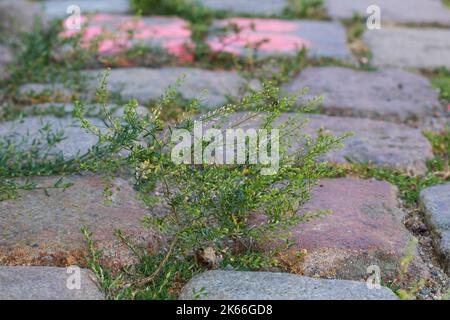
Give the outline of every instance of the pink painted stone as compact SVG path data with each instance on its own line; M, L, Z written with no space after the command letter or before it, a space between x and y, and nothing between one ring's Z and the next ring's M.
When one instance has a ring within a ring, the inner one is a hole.
M310 46L310 42L295 34L288 34L299 31L299 26L294 23L287 21L272 19L233 18L221 21L216 25L219 27L235 26L239 29L239 33L232 33L224 36L211 39L208 43L213 51L222 51L234 54L239 54L239 48L249 47L268 52L273 51L297 51Z
M288 258L303 275L358 280L367 278L367 268L371 265L380 266L382 279L386 281L399 280L408 281L408 278L427 277L428 273L414 245L414 239L402 223L404 213L399 209L397 197L397 189L388 183L374 180L364 180L352 178L325 179L313 190L311 199L298 214L320 210L332 210L322 218L302 223L292 229L291 239L295 245L288 252ZM409 254L414 258L409 266L409 275L400 276L400 260ZM295 253L307 249L306 255L300 259L295 259ZM409 253L407 248L412 244L413 251Z
M98 52L102 55L117 55L137 44L162 47L171 54L177 57L182 61L190 61L194 58L187 48L192 48L193 44L190 38L191 34L188 24L185 20L179 18L161 17L142 18L130 16L100 14L91 16L82 16L81 19L82 26L81 30L70 28L75 24L73 18L68 18L64 23L65 30L60 35L65 38L72 37L83 31L81 46L85 48L90 48L93 44L98 42Z
M316 57L328 57L350 61L354 60L353 59L346 43L346 37L345 30L341 24L337 22L298 20L286 20L255 18L239 18L241 17L215 21L213 25L210 36L207 41L211 49L216 52L226 52L234 55L241 56L248 54L248 48L255 49L258 56L284 55L292 55L303 49L307 49L309 55ZM225 28L225 33L219 32Z

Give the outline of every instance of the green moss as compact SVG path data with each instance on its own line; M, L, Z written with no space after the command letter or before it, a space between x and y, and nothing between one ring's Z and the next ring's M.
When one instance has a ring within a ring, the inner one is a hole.
M146 15L169 15L178 16L190 21L192 23L204 23L216 17L224 16L224 12L214 12L204 7L196 0L132 0L131 3L132 8L135 13Z
M350 48L352 52L357 58L361 65L367 65L370 61L372 55L367 45L363 42L362 37L366 28L365 19L359 15L354 15L352 18L344 20L343 23L346 28L347 32L347 40Z
M283 16L284 18L288 18L292 19L297 18L305 18L319 20L323 20L328 19L326 12L323 5L323 0L289 0L288 8L284 11Z
M441 99L445 100L445 101L450 103L450 70L443 68L438 70L431 76L432 85L439 90Z

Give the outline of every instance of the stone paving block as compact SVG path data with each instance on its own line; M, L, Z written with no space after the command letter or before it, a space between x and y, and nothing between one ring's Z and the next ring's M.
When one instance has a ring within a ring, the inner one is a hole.
M50 101L73 101L73 99L77 99L86 98L87 96L82 93L76 92L66 87L60 83L48 84L50 83L29 83L21 85L18 89L15 99L23 103L29 103L36 98L44 97Z
M190 68L169 67L160 69L138 68L115 69L111 70L108 80L108 84L112 91L121 92L123 99L137 99L142 103L152 100L159 100L169 87L176 84L177 80L185 76L183 84L179 87L179 91L184 98L189 99L198 98L202 96L202 91L206 89L207 93L202 99L201 104L205 107L210 108L220 106L227 103L227 97L239 97L247 82L246 80L233 71L213 71ZM94 88L98 86L104 73L103 71L87 71L85 74L93 79L91 84Z
M385 27L379 30L366 31L364 35L364 40L368 43L373 55L372 63L376 66L381 67L395 67L417 69L433 69L441 67L450 68L450 30L446 29L438 29L426 28L422 29L414 28L405 28Z
M354 61L348 47L347 48L346 34L345 30L341 24L337 22L332 22L300 20L284 20L268 19L246 18L233 18L229 19L216 21L213 25L213 29L207 43L213 51L220 52L227 52L239 56L244 56L250 53L250 48L257 49L257 53L259 57L295 55L300 50L304 48L308 50L310 57L326 57L349 61ZM219 30L227 27L238 28L239 32L228 31L224 34L220 34Z
M311 198L301 209L298 214L316 212L320 210L331 210L321 218L300 223L292 229L289 237L293 244L284 254L284 261L295 270L306 276L314 276L353 280L367 279L367 268L372 265L380 267L381 280L386 281L398 280L402 277L404 282L415 281L421 278L427 279L430 275L417 250L417 240L411 235L402 222L405 214L399 207L397 196L398 191L396 187L384 181L370 180L363 180L354 178L322 179L312 191ZM400 263L401 259L408 255L411 259L407 274L402 274ZM263 248L273 248L277 246L273 240L261 244ZM252 223L257 223L262 219L256 218ZM303 252L302 257L298 256L298 252Z
M425 215L427 221L434 233L434 240L436 248L442 258L443 264L447 273L450 273L450 183L448 183L427 188L422 191L420 195L420 203Z
M109 259L105 262L112 265L132 263L134 258L113 234L116 229L120 229L128 236L135 240L144 241L153 239L154 233L150 230L146 230L141 224L141 219L150 213L137 198L137 194L130 181L120 178L107 179L101 176L70 176L62 178L64 183L74 184L65 190L59 189L48 189L47 194L42 190L37 189L26 191L19 191L19 198L0 201L0 253L6 256L5 260L13 260L15 253L21 251L27 253L31 260L39 264L54 265L56 257L67 257L67 259L74 259L76 264L82 263L86 248L85 239L80 229L85 226L92 233L92 237L98 246L104 250L105 254ZM60 177L36 177L29 180L39 187L52 187Z
M39 4L33 1L21 0L7 0L5 1L0 1L0 29L10 37L18 36L22 32L31 32L35 27L36 18L43 19L42 13L39 7Z
M364 17L368 16L367 12L367 8L372 5L377 5L381 10L381 15L382 23L385 21L403 23L426 24L435 24L450 25L450 8L444 6L441 0L379 0L375 1L371 0L326 0L324 4L327 10L329 15L333 18L343 19L352 18L354 14L358 14Z
M49 126L51 134L55 134L60 132L64 132L64 139L48 150L49 155L55 156L62 154L66 160L77 156L81 156L89 151L98 141L97 137L87 132L80 125L77 120L70 118L58 118L50 115L41 117L28 117L21 120L6 121L0 123L0 139L9 141L15 144L18 149L25 150L31 147L34 139L38 139L45 145L47 133L40 133L43 127ZM100 128L104 128L104 124L101 120L92 118L90 121Z
M193 278L183 289L180 296L180 300L193 300L197 299L193 292L203 292L200 296L200 300L398 300L397 296L389 289L385 287L378 289L369 289L365 283L356 281L315 279L297 275L285 273L259 272L243 272L214 270L216 271L208 271Z
M136 45L140 45L155 48L162 48L169 54L179 58L180 61L191 61L193 58L187 47L192 48L191 32L187 21L177 17L141 17L122 15L99 14L91 16L81 16L83 31L73 28L74 18L67 18L64 23L65 30L60 36L66 38L72 37L80 32L83 32L81 46L87 48L96 48L101 55L112 56L119 54L131 48Z
M225 1L221 0L200 0L200 3L207 8L214 10L224 11L231 12L235 14L240 14L259 15L270 16L281 15L288 5L288 0L275 0L277 1L269 0L229 0Z
M82 15L99 13L104 14L108 13L121 14L125 14L131 11L130 4L129 0L78 0L74 1L66 0L47 0L42 2L42 5L44 9L44 13L51 18L66 18L73 13L71 12L67 12L68 8L72 5L78 6Z
M396 69L384 69L374 72L367 72L338 67L312 67L304 70L295 78L283 88L286 93L294 94L307 86L311 90L307 97L324 96L324 104L319 108L329 115L351 116L401 122L416 121L422 120L427 116L431 116L437 111L441 109L439 94L431 85L428 79L420 75Z
M68 270L72 273L68 273L66 268L20 266L10 267L0 266L0 300L103 300L104 297L97 286L94 275L90 270L80 269L80 288L73 287L69 277L74 274L74 270Z

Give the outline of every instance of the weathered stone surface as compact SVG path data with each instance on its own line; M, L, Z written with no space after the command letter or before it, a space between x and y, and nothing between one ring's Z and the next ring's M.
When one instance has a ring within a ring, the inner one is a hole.
M32 1L20 0L15 0L13 1L0 1L0 30L3 29L3 31L9 35L17 35L21 32L30 32L35 26L35 18L37 17L42 18L42 13L37 3Z
M339 67L312 67L305 70L290 83L284 87L284 91L291 94L298 92L305 87L311 88L308 97L320 95L324 95L324 102L321 109L328 114L333 115L363 117L406 122L410 120L417 121L431 115L440 108L439 93L433 89L428 79L422 76L396 69L389 69L372 72L356 71L351 69Z
M55 155L62 153L67 160L87 153L89 149L97 143L99 138L85 131L75 119L69 118L59 118L52 116L44 116L42 117L30 117L19 120L8 121L0 123L0 138L14 142L20 149L25 149L31 146L33 139L38 139L42 142L46 142L46 133L39 133L44 126L49 125L52 133L64 132L64 139L53 147L49 153ZM89 119L92 123L101 128L104 127L103 121L96 119Z
M420 202L427 221L434 233L435 246L442 258L447 273L450 273L450 183L439 185L427 188L422 191L420 195Z
M64 183L74 183L67 189L48 189L47 194L42 190L21 191L18 198L0 202L0 227L2 231L0 235L0 250L4 251L3 255L14 254L19 251L25 251L28 255L42 258L33 260L38 264L54 265L53 257L69 255L78 263L84 256L79 252L85 252L84 237L80 230L83 226L93 233L93 238L111 259L106 263L129 263L130 256L114 235L114 230L119 229L136 239L150 239L151 231L144 230L140 223L141 219L149 213L136 197L136 193L129 181L119 178L107 180L97 176L71 176L63 178ZM40 187L52 187L60 177L37 177L30 180ZM14 261L14 257L3 259ZM46 256L49 262L42 261Z
M415 280L421 277L427 278L428 274L417 251L414 238L407 230L402 222L405 213L398 208L397 195L397 189L385 181L363 180L353 178L321 180L312 192L311 199L301 210L299 214L321 210L331 210L331 213L322 218L302 223L292 229L291 240L295 245L287 252L285 260L303 275L358 280L367 278L367 268L372 265L380 266L381 278L385 281L400 279L400 260L407 256L413 259L408 268L408 273L404 275L402 281ZM295 254L303 249L308 251L300 260ZM267 243L263 246L274 246Z
M315 115L306 115L285 113L276 120L275 125L281 125L290 121L289 126L296 124L302 124L306 120L310 121L301 129L291 129L292 139L290 149L297 150L305 144L304 134L315 136L319 129L323 129L337 136L353 132L353 136L347 138L344 142L344 148L331 152L323 157L324 160L336 163L344 163L348 161L360 163L371 163L377 166L408 170L418 173L424 173L426 169L426 160L433 157L432 149L428 140L421 134L420 130L401 125L376 120ZM249 115L238 113L227 117L226 126L239 123ZM256 117L238 127L245 129L252 128L259 128L261 121L261 117Z
M12 52L9 48L5 46L0 44L0 81L6 79L8 76L7 65L12 62L13 58Z
M72 1L62 0L47 0L43 2L44 11L47 16L51 18L63 18L68 17L71 13L67 13L67 9L72 5L78 6L81 10L80 14L105 13L111 13L120 14L127 13L131 10L129 0L98 0L94 1L88 0L77 0L76 2Z
M80 98L84 96L79 93L73 91L66 87L62 84L58 83L54 84L40 83L30 83L22 85L18 88L17 100L24 102L28 102L28 101L38 97L44 97L53 101L70 101L74 98Z
M288 5L288 0L279 0L275 1L271 0L230 0L226 1L220 0L200 0L200 3L204 6L212 10L221 10L239 14L262 15L268 16L281 15Z
M67 268L41 267L8 267L0 266L0 300L101 300L105 299L95 283L95 277L90 271L82 269L81 274L80 289L71 289L67 288L67 283L71 283L69 278L71 274L67 272Z
M235 55L242 56L249 54L249 47L258 49L256 52L258 56L277 56L294 55L303 48L307 48L309 56L314 57L327 57L350 61L354 60L346 44L346 35L345 30L341 24L337 22L331 22L300 20L284 20L268 19L246 18L232 18L230 19L216 21L213 26L213 30L233 26L237 26L241 32L228 31L228 33L217 35L211 34L208 43L212 50L218 52L227 52Z
M191 52L187 48L192 48L193 44L191 40L191 32L187 21L177 17L146 17L142 18L133 16L100 14L88 17L83 16L82 21L83 22L81 46L86 48L97 49L99 54L104 55L113 56L121 53L131 48L135 45L140 45L152 48L162 48L168 53L179 58L182 61L191 61L193 57ZM63 37L71 37L78 34L81 30L72 28L74 21L70 17L64 22L65 30L61 35Z
M382 22L385 21L405 23L428 24L438 23L445 25L450 25L450 9L442 4L442 0L379 0L375 1L369 0L325 0L325 6L329 15L334 18L344 19L351 18L354 14L358 14L362 16L367 16L367 10L369 6L374 5L378 6L381 10L381 16Z
M179 91L184 98L189 99L198 98L202 96L202 91L206 89L208 93L202 99L201 104L206 107L216 107L221 105L227 103L227 96L234 97L240 96L240 90L244 88L248 82L234 71L213 71L190 68L184 68L170 67L159 69L139 68L113 69L108 78L108 83L111 90L121 92L123 99L131 99L136 98L142 103L151 100L157 100L161 98L170 85L175 85L178 79L186 76L183 84L179 87ZM86 75L93 78L92 85L94 88L98 86L100 79L103 77L104 71L87 71Z
M397 300L397 297L390 289L383 287L379 289L369 289L365 283L355 281L341 280L332 280L316 279L285 273L221 271L217 270L203 273L193 278L183 289L180 296L181 300L195 300L194 292L205 292L200 295L200 299L207 300ZM201 291L203 287L205 291Z
M367 31L364 35L364 40L368 43L373 54L373 64L376 66L383 66L413 68L431 68L445 67L450 68L450 30L444 29L433 29L429 28L425 29L385 27L379 30Z

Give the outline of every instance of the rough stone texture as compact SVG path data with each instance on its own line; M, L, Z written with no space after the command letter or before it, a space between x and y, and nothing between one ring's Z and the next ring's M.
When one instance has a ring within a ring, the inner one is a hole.
M279 0L275 1L271 0L229 0L225 1L221 0L200 0L200 3L204 6L212 10L226 11L239 14L261 15L268 16L281 15L288 5L288 0Z
M75 260L77 264L82 260L85 247L84 238L80 230L85 225L93 234L93 238L110 258L107 263L114 264L130 263L132 257L120 244L114 234L114 230L119 229L136 239L149 239L154 236L151 231L144 230L140 223L141 219L149 213L136 198L136 193L129 181L119 178L107 180L97 176L73 176L64 178L64 183L74 183L67 189L47 189L48 196L43 190L20 191L18 198L0 202L0 237L0 250L5 255L13 255L25 251L28 256L37 257L33 260L36 264L55 265L54 257L62 256L67 257L68 261ZM38 177L31 180L39 187L51 187L60 177ZM3 260L14 262L14 256ZM108 191L104 194L106 186Z
M213 30L215 30L231 26L237 26L241 32L236 33L232 31L228 33L216 35L212 33L208 41L209 46L213 51L222 52L227 52L236 55L249 55L249 48L258 48L257 53L260 56L278 56L293 55L303 48L307 48L309 56L314 57L327 57L350 61L354 61L346 43L346 35L345 30L341 24L337 22L331 22L300 20L284 20L268 19L246 18L232 18L230 19L216 21L213 26Z
M427 188L422 191L420 195L420 202L428 223L432 229L434 234L435 246L441 257L447 273L450 273L450 183L439 185Z
M321 108L328 114L333 115L365 117L406 122L410 120L416 121L431 115L440 108L439 93L433 89L428 79L415 74L400 70L390 69L373 72L356 71L351 69L338 67L313 67L305 70L290 83L285 86L284 90L288 93L293 94L305 87L311 88L308 97L323 95L325 100Z
M80 289L73 289L71 290L67 288L68 279L71 275L66 268L42 267L8 267L0 266L0 300L102 300L103 296L94 282L95 277L90 271L82 269L81 276Z
M450 9L442 4L442 0L379 0L375 1L371 0L325 0L325 7L331 17L340 19L351 18L354 14L358 14L362 16L367 16L367 8L372 5L377 5L381 10L381 16L382 22L386 21L404 23L429 24L438 23L444 25L450 25Z
M0 123L0 137L15 143L21 148L25 149L31 145L33 139L39 139L43 142L47 141L45 132L41 134L40 131L45 125L50 124L51 132L55 133L63 131L65 139L54 146L50 152L55 155L62 153L67 160L87 153L89 149L97 143L98 138L88 132L80 126L76 119L68 118L59 118L52 116L45 116L41 117L30 117L19 120L8 121ZM89 119L92 123L101 128L104 127L103 121L96 119ZM24 143L21 142L25 139Z
M9 35L17 35L21 32L28 32L32 30L35 26L35 18L38 17L42 18L42 13L37 3L32 1L21 0L7 1L9 0L0 1L0 30L2 30Z
M227 96L236 97L240 96L240 90L246 85L247 81L241 77L236 72L228 71L213 71L189 68L184 68L170 67L161 69L136 68L118 69L113 69L108 78L108 83L111 90L121 92L123 99L130 99L136 98L142 103L151 100L157 100L161 98L170 85L176 85L176 81L185 75L185 80L179 88L181 95L187 99L201 98L203 90L208 90L207 95L202 98L201 104L206 107L216 107L221 105L227 103ZM92 86L97 86L104 73L103 71L87 71L86 74L93 77Z
M180 296L180 300L193 300L196 298L192 291L199 292L204 287L204 294L199 297L203 300L397 300L397 297L390 289L383 287L379 289L369 289L365 283L355 281L341 280L330 280L316 279L285 273L221 271L217 270L203 273L193 278L183 289Z
M431 69L441 67L445 67L450 68L450 30L444 29L426 29L404 28L385 27L379 30L367 31L364 35L364 40L368 43L373 55L373 64L376 66L383 66L413 68L426 68Z
M67 8L72 5L76 5L79 6L83 15L87 14L98 13L111 13L120 14L127 13L131 10L129 0L98 0L94 1L90 0L79 0L75 1L59 0L48 0L43 2L44 11L47 16L51 18L64 18L70 15L67 11Z
M429 275L416 249L414 237L407 231L402 222L405 213L398 208L397 197L397 189L388 183L383 181L343 178L322 180L312 193L310 201L306 203L299 213L312 212L319 210L331 210L331 213L322 218L302 223L292 229L291 241L295 244L286 254L285 260L299 272L303 275L355 280L359 280L368 278L367 268L372 265L380 266L381 278L385 281L400 279L400 261L403 257L407 256L412 258L407 274L403 275L402 281L416 280L421 277L426 279ZM296 257L296 253L306 249L307 253L301 258ZM271 247L275 243L265 243L263 247Z
M0 81L7 79L9 75L6 68L8 64L12 62L13 58L13 56L11 50L7 47L0 44Z
M306 115L285 113L276 120L276 126L292 121L288 125L292 127L292 124L302 124L308 119L310 120L302 129L292 129L291 150L297 150L306 143L303 137L305 134L316 135L318 130L322 128L337 136L352 132L354 134L344 141L344 148L329 153L322 159L336 163L344 163L348 161L364 163L369 162L377 166L405 169L417 173L424 173L426 169L426 160L433 157L432 148L428 140L421 134L420 130L401 125L376 120L315 115ZM247 115L243 113L238 113L227 117L226 126L241 122ZM254 128L259 128L261 117L257 117L252 120L238 126L243 129Z
M23 102L27 102L32 99L38 97L45 97L53 101L71 101L75 98L84 98L83 94L80 94L71 90L67 88L62 84L58 83L54 84L38 83L30 83L22 85L18 88L18 93L16 99Z
M81 47L91 48L93 44L98 45L97 49L99 54L104 55L116 55L125 51L131 48L135 45L141 45L153 48L162 48L168 53L179 58L182 61L191 61L193 57L191 52L186 47L192 48L193 44L191 40L191 32L187 21L177 17L146 17L142 18L138 17L122 15L116 15L101 14L88 17L82 16L83 30ZM67 18L64 23L65 31L60 35L63 37L71 37L79 33L80 29L73 29L73 18Z

